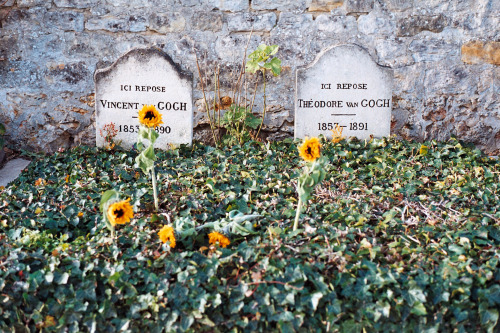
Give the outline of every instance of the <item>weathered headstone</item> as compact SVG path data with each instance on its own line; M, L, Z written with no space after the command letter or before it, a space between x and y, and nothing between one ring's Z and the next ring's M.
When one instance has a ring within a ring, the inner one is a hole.
M113 123L117 133L115 141L120 143L124 148L130 148L137 140L139 127L138 112L145 104L154 106L162 115L163 123L155 129L161 134L155 144L155 148L167 149L169 144L191 144L193 132L192 89L192 75L181 70L166 53L156 48L147 48L143 49L134 49L123 55L108 68L97 70L94 76L96 93L95 97L96 117L96 144L101 147L106 145L104 138L104 126Z
M341 45L326 49L319 54L313 63L306 67L297 69L295 105L295 138L301 138L322 135L331 138L333 134L331 130L338 124L343 130L342 135L346 137L354 136L364 140L372 135L376 137L389 136L390 130L392 91L392 74L390 70L377 65L372 59L368 52L356 45Z

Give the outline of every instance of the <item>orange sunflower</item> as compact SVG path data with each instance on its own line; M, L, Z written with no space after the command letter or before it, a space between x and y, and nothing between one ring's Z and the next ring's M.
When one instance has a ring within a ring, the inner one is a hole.
M228 245L230 244L230 242L228 238L222 234L214 231L208 235L209 237L209 243L213 245L214 245L218 242L220 246L224 248Z
M167 243L165 242L170 241L170 247L175 249L176 243L175 233L173 227L165 225L158 233L159 236L161 241L164 243Z
M110 205L107 211L107 216L110 222L113 226L117 224L124 224L130 221L134 214L132 207L129 203L130 199L127 200L116 202Z
M306 137L303 143L299 148L299 153L302 158L306 161L309 162L313 162L318 158L320 157L321 151L321 145L318 138L314 137L309 139Z
M163 124L162 119L162 114L158 112L154 105L144 105L142 109L139 112L139 122L144 125L151 128L151 127L154 128L161 124Z

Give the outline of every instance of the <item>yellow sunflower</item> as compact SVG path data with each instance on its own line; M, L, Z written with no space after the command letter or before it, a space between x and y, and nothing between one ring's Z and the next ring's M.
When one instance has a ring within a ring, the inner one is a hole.
M162 114L157 111L154 105L144 105L142 109L139 112L139 119L140 123L148 127L156 128L159 124L163 124L162 119Z
M134 214L132 207L129 203L130 199L126 199L128 200L116 202L110 205L107 211L107 216L110 222L113 226L117 224L124 224L130 221Z
M228 238L222 234L214 231L208 235L209 237L209 243L214 245L218 242L220 246L224 248L228 245L230 244L230 242Z
M176 243L175 233L173 227L165 225L158 233L159 236L161 241L164 243L167 243L165 242L170 241L170 247L175 249Z
M302 158L306 161L310 162L314 162L316 159L320 157L321 151L321 145L318 138L314 137L309 139L306 137L303 144L299 147L299 153Z
M55 317L47 315L45 318L43 325L43 327L51 327L56 325Z

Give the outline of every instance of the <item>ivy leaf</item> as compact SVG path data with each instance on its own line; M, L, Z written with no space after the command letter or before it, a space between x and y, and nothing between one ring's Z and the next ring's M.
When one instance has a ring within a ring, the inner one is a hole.
M425 306L420 302L416 302L413 306L411 310L411 314L412 313L418 316L422 316L427 315L427 312Z

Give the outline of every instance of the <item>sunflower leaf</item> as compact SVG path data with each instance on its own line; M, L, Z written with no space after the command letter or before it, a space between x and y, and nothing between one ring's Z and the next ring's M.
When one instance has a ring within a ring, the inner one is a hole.
M106 204L107 203L111 200L118 200L119 198L119 192L113 189L114 190L108 190L103 193L101 197L100 205L99 207L101 212L106 212L103 209Z

